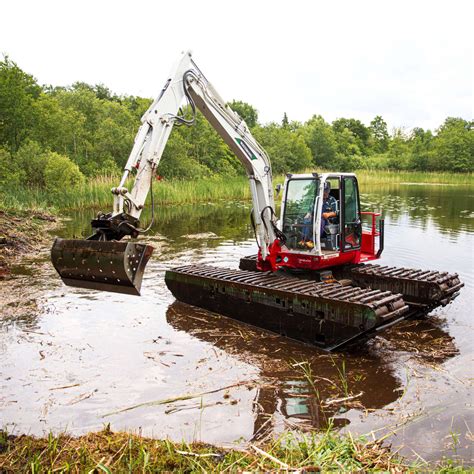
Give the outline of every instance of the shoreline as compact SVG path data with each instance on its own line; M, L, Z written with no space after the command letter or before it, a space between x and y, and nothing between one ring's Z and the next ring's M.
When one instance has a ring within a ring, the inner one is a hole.
M58 215L63 211L92 209L98 207L111 208L112 202L111 188L117 185L120 178L115 176L99 176L88 180L85 184L75 189L68 189L51 193L41 189L29 189L21 187L0 190L0 207L8 211L21 212L28 210L39 213L47 213ZM223 200L234 201L251 201L251 196L247 177L239 175L229 177L221 176L191 180L179 180L179 179L155 181L153 187L154 200L157 205L171 205L194 204ZM470 173L461 174L451 173L417 172L374 170L359 170L354 173L358 177L360 192L364 193L364 187L377 186L383 187L405 185L431 185L474 186L474 174ZM283 183L286 176L276 175L273 179L274 184ZM127 184L129 188L134 184L130 181Z

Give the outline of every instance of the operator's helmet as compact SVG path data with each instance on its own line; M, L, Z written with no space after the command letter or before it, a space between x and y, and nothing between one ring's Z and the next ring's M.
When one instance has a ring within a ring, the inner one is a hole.
M331 182L326 181L324 184L324 193L329 193L331 188L330 183Z

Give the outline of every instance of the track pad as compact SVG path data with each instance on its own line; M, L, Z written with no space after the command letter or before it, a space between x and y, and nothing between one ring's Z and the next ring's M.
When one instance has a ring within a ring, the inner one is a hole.
M100 241L94 240L77 240L56 238L51 251L51 259L55 268L66 285L84 288L135 295L140 295L142 280L145 267L154 250L152 246L131 242Z

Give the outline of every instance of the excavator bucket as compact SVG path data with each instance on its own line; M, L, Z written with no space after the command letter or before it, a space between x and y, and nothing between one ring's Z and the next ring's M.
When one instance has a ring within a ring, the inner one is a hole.
M153 251L153 246L130 242L86 240L73 240L56 238L51 251L51 257L53 265L66 285L84 288L135 295L140 295L140 290L145 267Z

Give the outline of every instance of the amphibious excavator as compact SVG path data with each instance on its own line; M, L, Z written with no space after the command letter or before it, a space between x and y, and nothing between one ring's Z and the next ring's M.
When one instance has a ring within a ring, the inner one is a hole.
M66 285L139 295L144 269L153 251L152 246L133 240L150 228L141 229L139 219L150 190L153 217L152 181L174 124L192 126L198 108L235 154L244 167L249 180L252 198L251 222L255 232L258 254L241 259L239 270L198 264L184 266L166 271L165 283L178 300L330 350L375 333L417 313L426 313L438 306L444 306L454 299L463 285L457 275L444 272L382 266L370 263L380 258L384 245L384 222L379 212L361 212L357 176L351 173L287 174L283 188L276 189L282 194L280 217L276 213L270 158L251 134L246 122L226 104L186 51L173 68L159 95L144 115L119 185L112 188L113 212L99 214L92 222L93 234L85 240L56 239L52 248L52 262ZM125 184L134 175L133 187L130 192ZM187 100L189 113L184 115L182 107Z

